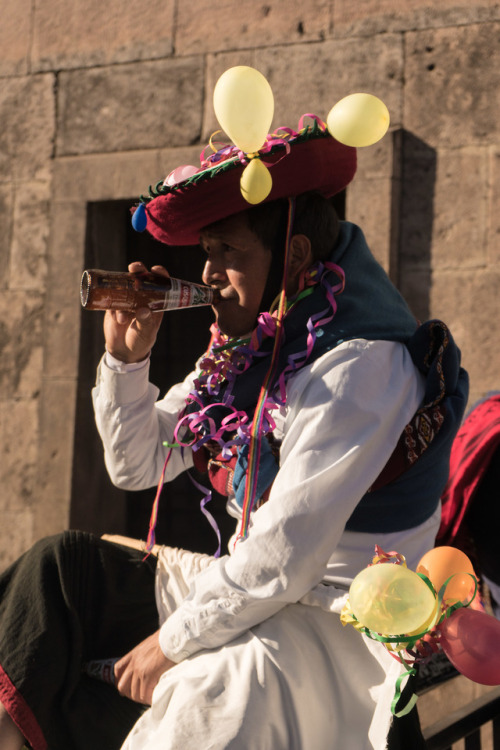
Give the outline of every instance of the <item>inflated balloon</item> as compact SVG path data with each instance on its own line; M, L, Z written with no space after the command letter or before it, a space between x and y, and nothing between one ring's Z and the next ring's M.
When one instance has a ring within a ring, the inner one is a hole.
M431 582L438 592L449 577L453 576L446 588L443 600L449 604L461 601L467 604L474 593L475 587L474 581L470 576L475 576L472 564L467 555L459 549L449 546L439 546L430 550L422 557L417 566L416 571L425 575Z
M197 173L200 169L195 166L191 165L181 165L172 170L166 178L163 184L166 186L173 186L187 179Z
M274 99L272 90L266 78L256 69L246 66L237 66L226 70L219 79L215 87L213 100L216 116L222 128L233 141L237 147L246 153L253 153L259 150L264 144L272 122L274 111Z
M391 563L383 563L370 566L359 573L352 582L349 593L349 601L351 609L358 621L371 630L386 635L395 635L419 632L423 625L430 620L435 610L436 599L434 594L420 576L403 566Z
M145 205L140 202L131 218L132 225L135 231L139 232L143 232L147 227L147 215Z
M252 204L257 204L264 200L270 192L272 187L272 178L268 169L259 158L253 158L243 171L240 180L240 186L241 192L246 201Z
M459 608L449 617L444 620L440 627L441 634L440 643L443 650L450 661L459 672L474 682L486 685L500 685L500 623L496 618L485 613L467 608Z
M380 140L388 130L390 122L389 112L385 104L376 96L366 93L355 93L344 98L332 107L327 118L327 126L330 133L337 140L347 146L360 147L370 146Z

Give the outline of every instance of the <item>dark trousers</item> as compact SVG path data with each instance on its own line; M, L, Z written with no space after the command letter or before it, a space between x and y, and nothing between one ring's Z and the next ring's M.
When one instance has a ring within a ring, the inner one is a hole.
M0 576L0 698L34 750L110 750L120 747L128 732L145 708L120 696L114 687L82 674L82 666L87 660L122 656L159 627L154 594L155 557L144 560L142 552L107 542L86 533L71 531L39 541Z

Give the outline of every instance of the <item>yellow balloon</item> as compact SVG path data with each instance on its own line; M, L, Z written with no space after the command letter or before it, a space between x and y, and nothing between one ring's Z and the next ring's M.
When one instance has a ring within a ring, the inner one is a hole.
M219 79L215 87L213 99L216 116L222 128L238 147L246 153L252 153L258 151L264 144L271 125L274 113L274 99L271 87L266 78L256 69L246 66L237 66L226 70Z
M361 147L372 145L381 139L389 129L390 117L387 107L380 99L373 95L365 93L355 93L344 98L332 107L327 118L327 126L331 135L346 146Z
M383 563L370 566L359 573L352 582L349 594L350 607L358 621L371 630L386 635L395 635L415 633L429 621L435 610L435 596L423 580L414 572L403 566L390 563Z
M248 164L243 171L240 180L240 187L242 194L246 201L252 204L257 204L263 201L270 193L272 186L272 178L268 169L259 158L253 158Z

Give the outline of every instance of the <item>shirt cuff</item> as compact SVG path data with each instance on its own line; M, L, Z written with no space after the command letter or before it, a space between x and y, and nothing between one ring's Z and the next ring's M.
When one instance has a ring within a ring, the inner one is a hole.
M116 358L106 350L104 357L104 362L108 368L115 372L123 373L130 372L146 367L149 363L150 356L147 357L139 362L129 363L124 362Z
M116 359L106 351L99 365L96 384L104 403L116 406L122 406L132 404L150 395L154 402L159 392L155 385L149 384L149 358L141 362L128 364Z

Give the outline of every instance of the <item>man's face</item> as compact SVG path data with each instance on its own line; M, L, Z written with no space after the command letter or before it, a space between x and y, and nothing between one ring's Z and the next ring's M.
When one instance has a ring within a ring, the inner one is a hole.
M232 337L240 337L250 333L255 327L258 314L261 310L261 303L271 263L271 251L263 246L259 239L248 226L246 214L242 213L229 217L201 231L200 244L206 254L207 258L202 276L203 282L220 290L222 300L213 306L220 331Z

